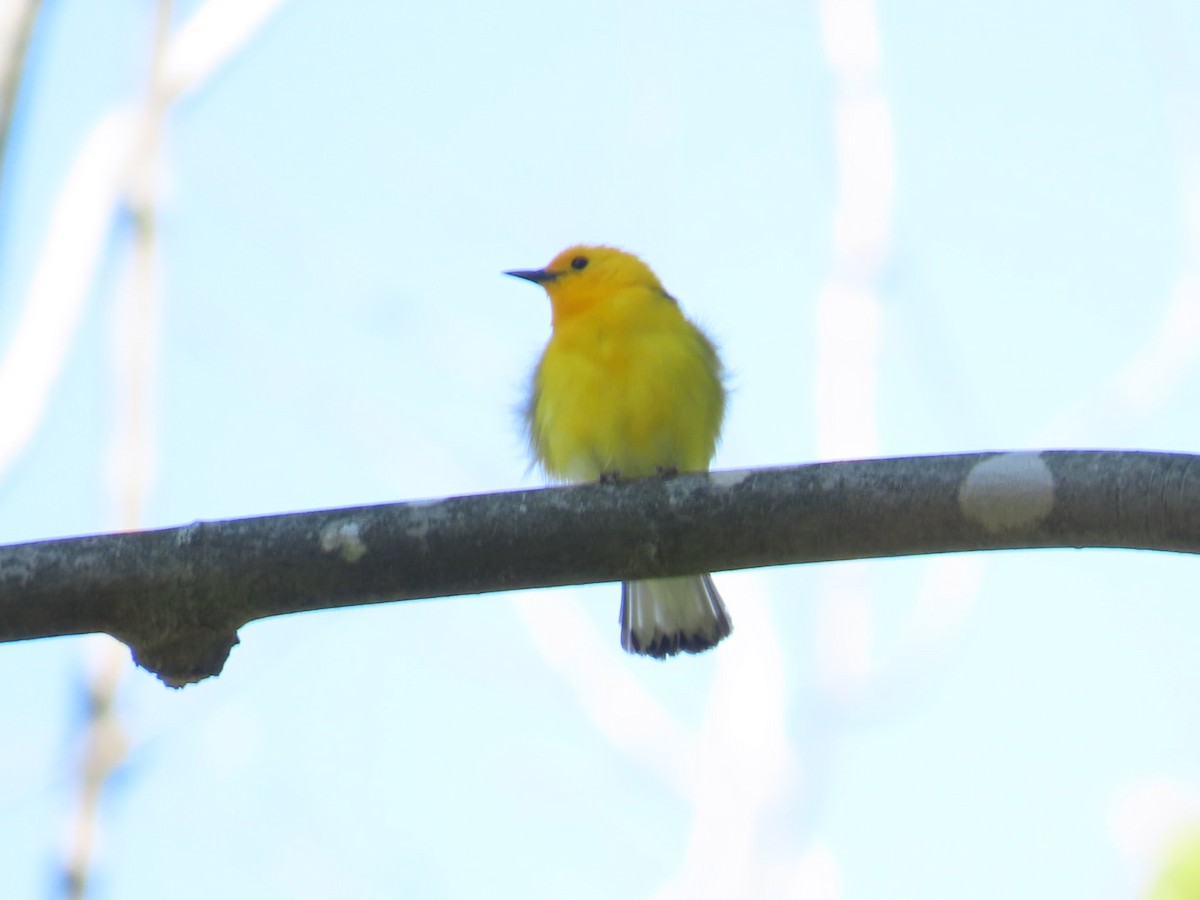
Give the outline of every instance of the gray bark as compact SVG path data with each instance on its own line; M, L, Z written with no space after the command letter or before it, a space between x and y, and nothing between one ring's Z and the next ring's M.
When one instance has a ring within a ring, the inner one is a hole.
M1052 451L864 460L551 488L193 524L175 528L30 543L0 548L0 642L104 631L129 644L138 663L175 686L219 673L242 624L268 616L360 604L822 561L1015 548L1110 547L1200 553L1200 456L1148 452Z

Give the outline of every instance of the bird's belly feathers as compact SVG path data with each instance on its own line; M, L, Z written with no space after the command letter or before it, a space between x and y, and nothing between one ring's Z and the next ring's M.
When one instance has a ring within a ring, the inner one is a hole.
M711 344L699 330L681 318L671 328L607 335L602 332L557 333L548 345L535 374L534 394L529 415L530 440L540 461L550 475L575 481L592 480L608 474L636 477L670 469L705 470L714 452L723 413L724 396L717 359Z

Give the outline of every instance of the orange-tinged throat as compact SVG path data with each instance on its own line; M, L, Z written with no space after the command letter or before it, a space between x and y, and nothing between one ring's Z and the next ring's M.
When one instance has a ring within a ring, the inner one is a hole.
M578 284L562 284L550 283L545 286L552 306L552 326L557 326L593 309L603 303L612 293L611 289L602 286L590 287Z

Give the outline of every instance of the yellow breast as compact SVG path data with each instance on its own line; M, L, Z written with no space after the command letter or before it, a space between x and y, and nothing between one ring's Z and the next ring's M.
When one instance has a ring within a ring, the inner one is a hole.
M645 287L627 288L575 315L559 318L535 373L527 418L530 440L537 458L550 475L571 481L592 480L604 475L635 477L670 470L705 470L716 448L725 402L720 363L711 341L683 316L676 303L666 293Z

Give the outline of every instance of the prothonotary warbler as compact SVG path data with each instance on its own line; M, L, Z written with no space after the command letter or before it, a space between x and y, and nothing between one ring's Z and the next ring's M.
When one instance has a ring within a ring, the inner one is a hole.
M510 271L506 273L541 285L550 297L553 332L534 373L524 418L532 451L548 476L567 481L611 480L684 471L706 471L717 444L725 408L722 364L712 341L686 317L649 267L638 257L611 247L578 245L563 251L543 269ZM684 651L696 653L716 645L732 631L728 614L709 574L629 582L622 585L621 642L626 651L662 658Z

